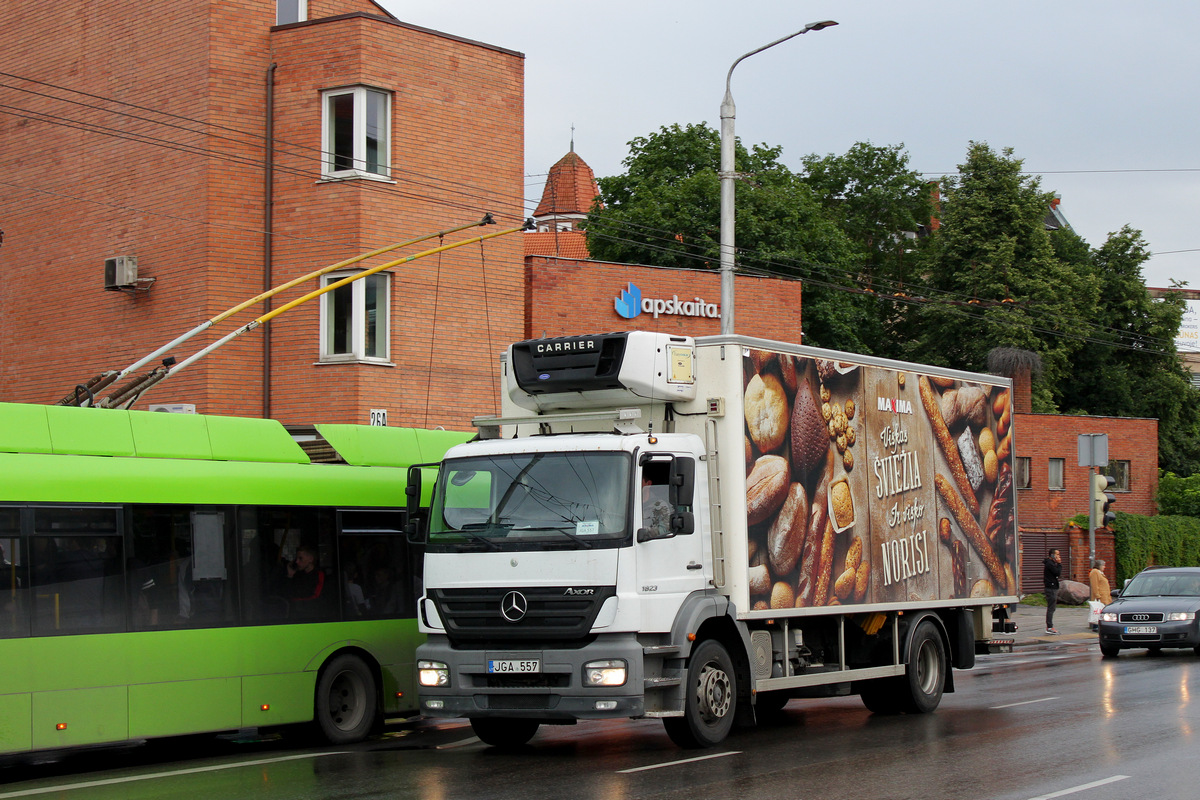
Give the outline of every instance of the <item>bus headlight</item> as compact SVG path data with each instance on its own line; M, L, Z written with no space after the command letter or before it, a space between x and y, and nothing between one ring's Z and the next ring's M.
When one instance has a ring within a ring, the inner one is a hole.
M583 670L585 686L620 686L625 684L627 677L627 665L625 661L620 659L594 661L586 663Z
M448 667L445 663L433 661L426 661L422 660L417 663L419 685L423 687L448 687L450 683L450 675Z

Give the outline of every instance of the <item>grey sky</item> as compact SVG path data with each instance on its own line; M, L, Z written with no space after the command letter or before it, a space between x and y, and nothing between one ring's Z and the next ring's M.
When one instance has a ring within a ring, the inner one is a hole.
M1142 3L1071 0L999 3L877 0L810 2L706 0L578 3L523 0L516 2L382 0L382 5L407 22L519 51L525 54L526 198L534 204L541 193L541 176L568 150L574 123L576 150L601 177L620 173L630 140L673 123L705 122L717 128L726 72L736 57L821 19L835 19L841 24L794 39L743 61L733 74L732 92L737 108L737 134L746 144L782 145L784 164L797 169L804 154L844 153L855 141L906 145L912 168L934 176L955 170L971 140L986 141L997 150L1010 146L1029 171L1042 175L1042 188L1061 193L1063 214L1093 247L1126 223L1142 230L1155 255L1144 269L1148 286L1167 286L1172 277L1200 287L1200 230L1194 222L1200 201L1200 158L1195 149L1200 90L1199 4L1180 1Z

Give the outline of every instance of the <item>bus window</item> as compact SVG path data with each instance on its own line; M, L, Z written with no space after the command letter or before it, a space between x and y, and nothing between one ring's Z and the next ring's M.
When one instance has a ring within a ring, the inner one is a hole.
M130 535L128 559L130 616L134 630L143 630L167 627L203 627L233 623L236 619L236 602L228 582L231 567L232 533L227 529L225 512L215 508L174 505L137 505L130 509Z
M27 609L23 589L26 584L21 568L24 561L20 547L20 509L9 507L0 507L0 638L28 635Z
M323 508L258 506L239 508L240 566L243 616L246 621L268 623L330 621L338 618L339 589L335 578L334 517L332 510Z
M407 539L404 534L405 512L397 510L344 510L339 513L339 553L342 570L342 593L345 619L364 618L411 617L419 589L419 572L410 565Z
M35 508L29 557L32 609L32 632L36 635L124 630L125 617L122 575L121 539L117 523L118 510L114 508Z

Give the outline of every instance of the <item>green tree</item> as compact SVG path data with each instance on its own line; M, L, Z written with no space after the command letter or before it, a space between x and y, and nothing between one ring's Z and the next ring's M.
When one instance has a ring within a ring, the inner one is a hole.
M858 142L843 155L828 154L822 158L814 154L802 159L806 172L804 179L816 192L826 211L858 248L863 285L877 291L893 291L903 286L907 278L905 258L913 245L912 236L929 226L932 213L931 183L908 167L909 156L903 150L903 144L879 147L866 142Z
M781 148L758 145L748 150L737 142L736 167L746 177L738 183L735 207L736 262L739 272L803 279L804 343L870 353L878 337L872 301L846 289L855 286L851 277L857 268L856 249L851 240L825 212L811 187L779 161ZM600 194L586 224L589 251L594 259L676 267L718 269L720 264L719 133L705 124L675 125L631 141L623 175L598 178Z
M1043 374L1034 386L1034 410L1055 412L1061 399L1061 388L1070 377L1071 357L1083 346L1094 316L1099 284L1093 275L1059 256L1044 221L1053 196L1041 190L1038 179L1022 174L1023 163L1007 149L997 153L985 143L971 142L958 175L944 181L940 203L940 227L922 249L922 271L925 279L924 302L914 305L896 324L896 336L912 360L983 371L988 351L996 347L1012 347L1034 351L1042 357Z
M1142 269L1151 254L1141 232L1126 225L1090 254L1087 266L1100 288L1089 344L1075 353L1072 362L1072 379L1062 386L1063 407L1071 412L1116 416L1156 417L1159 421L1159 461L1162 468L1190 475L1200 468L1197 451L1200 435L1200 395L1191 385L1173 344L1182 319L1183 301L1178 295L1154 300L1145 287Z

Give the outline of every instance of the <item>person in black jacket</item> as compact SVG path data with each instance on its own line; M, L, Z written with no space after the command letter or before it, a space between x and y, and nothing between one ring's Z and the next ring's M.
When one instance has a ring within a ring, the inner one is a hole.
M1048 556L1043 562L1044 589L1046 601L1046 633L1055 635L1059 633L1053 626L1053 616L1056 608L1058 592L1062 566L1060 554L1058 548L1053 548L1048 551Z

